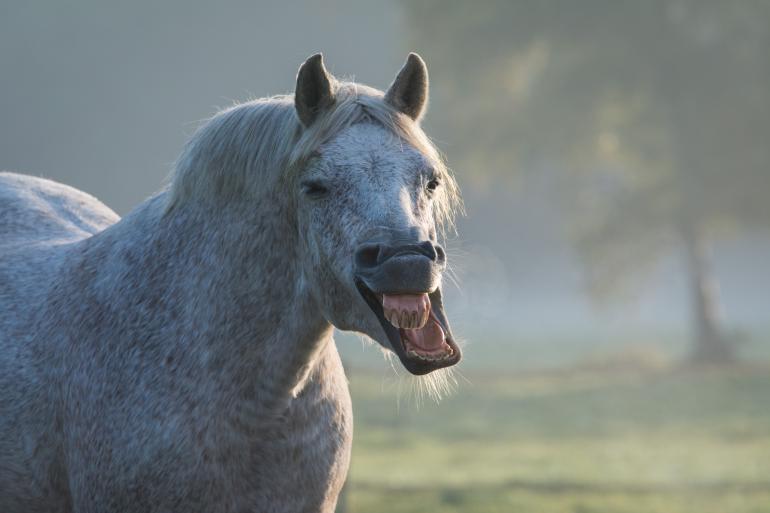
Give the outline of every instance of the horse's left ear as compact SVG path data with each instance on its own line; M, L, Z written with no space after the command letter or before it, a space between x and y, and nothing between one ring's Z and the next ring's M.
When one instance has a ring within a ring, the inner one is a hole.
M295 93L295 108L300 120L305 127L310 126L320 112L334 104L333 83L334 79L329 74L324 66L322 54L318 53L310 57L300 66L297 77Z
M421 57L415 53L410 53L406 62L385 94L385 101L414 120L419 121L424 113L427 105L429 85L427 66Z

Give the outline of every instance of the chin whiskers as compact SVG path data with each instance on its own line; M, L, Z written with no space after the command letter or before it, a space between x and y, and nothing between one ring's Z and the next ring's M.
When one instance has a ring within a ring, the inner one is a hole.
M416 376L409 373L398 365L398 360L392 352L388 351L383 353L393 372L393 383L396 387L397 397L397 406L400 410L402 398L419 409L426 400L438 403L444 398L456 392L458 387L458 382L455 375L456 369L452 367L441 368L426 375ZM386 386L387 377L383 377L383 388L391 388Z

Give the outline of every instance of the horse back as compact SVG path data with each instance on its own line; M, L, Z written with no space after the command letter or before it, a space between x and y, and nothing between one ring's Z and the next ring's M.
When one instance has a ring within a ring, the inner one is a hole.
M21 246L53 240L70 241L84 238L100 231L119 220L119 216L95 198L79 190L50 180L24 175L0 171L0 255L10 253Z

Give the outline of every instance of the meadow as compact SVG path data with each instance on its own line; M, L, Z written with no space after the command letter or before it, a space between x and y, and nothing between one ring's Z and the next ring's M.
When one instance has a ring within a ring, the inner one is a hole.
M393 378L392 372L351 369L350 378L355 414L354 447L348 485L338 510L353 513L461 512L468 513L516 512L549 513L751 513L770 512L770 367L746 365L717 369L625 364L621 365L590 365L538 371L485 371L480 368L467 369L458 380L456 391L437 403L427 398L419 399L409 389L406 378Z

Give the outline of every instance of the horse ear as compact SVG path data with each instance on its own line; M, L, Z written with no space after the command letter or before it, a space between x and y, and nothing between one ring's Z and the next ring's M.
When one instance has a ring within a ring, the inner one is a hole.
M306 60L300 67L297 75L295 95L295 106L299 119L305 127L310 126L320 112L334 104L334 99L332 87L333 78L329 75L324 66L322 53L317 53Z
M385 95L385 101L414 120L419 121L425 111L427 105L429 84L427 66L421 57L415 53L410 53L405 63L388 90Z

